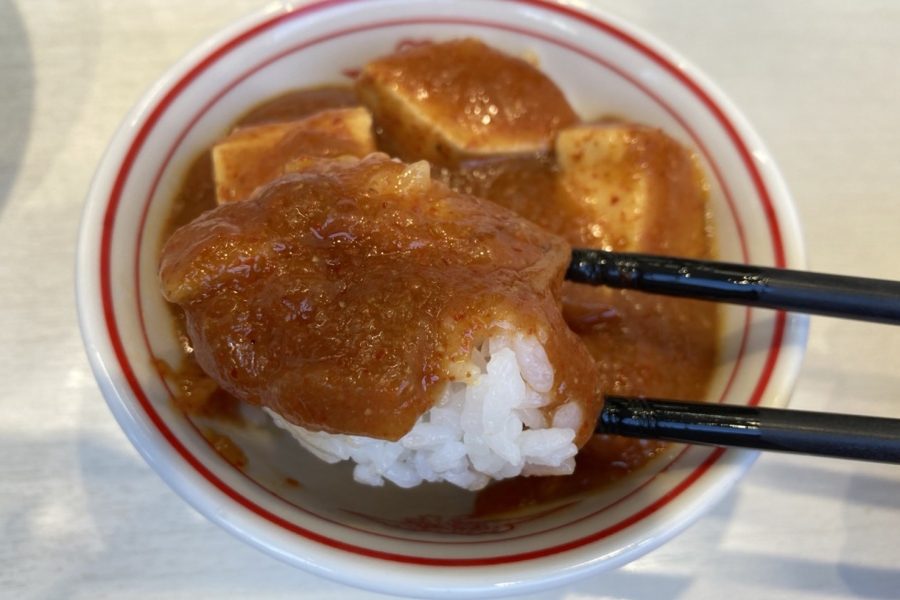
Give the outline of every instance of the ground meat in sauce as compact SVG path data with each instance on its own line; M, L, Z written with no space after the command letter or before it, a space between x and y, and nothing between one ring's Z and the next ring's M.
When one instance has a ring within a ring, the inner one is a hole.
M222 387L246 401L270 408L289 421L309 429L397 440L437 401L441 388L456 376L455 365L467 362L475 348L505 327L540 340L556 371L550 403L544 408L548 421L557 407L575 401L585 417L576 442L587 441L601 403L593 360L562 318L559 290L571 251L568 243L494 203L454 192L431 179L427 162L408 166L375 153L364 159L320 160L269 184L248 200L222 205L175 232L163 249L160 272L165 297L184 309L196 360Z
M718 321L716 305L680 299L652 297L633 292L590 288L566 283L563 287L565 320L586 344L597 365L603 391L610 393L703 399L716 362ZM472 160L434 166L433 175L458 190L479 195L511 209L577 245L598 246L598 240L587 235L597 230L598 220L590 207L574 204L560 193L559 171L551 150L534 153ZM487 515L568 496L606 484L638 468L659 452L661 444L616 437L595 436L581 451L574 476L519 479L500 482L481 492L474 512L479 515ZM237 122L241 125L297 119L323 109L356 106L360 103L352 87L333 86L290 92L256 107ZM174 201L170 221L164 236L216 205L208 151L195 158ZM713 255L712 233L706 226L693 250L676 252L686 256L709 257ZM403 154L404 139L394 139L382 128L377 128L379 148ZM178 310L174 322L183 330L183 321Z

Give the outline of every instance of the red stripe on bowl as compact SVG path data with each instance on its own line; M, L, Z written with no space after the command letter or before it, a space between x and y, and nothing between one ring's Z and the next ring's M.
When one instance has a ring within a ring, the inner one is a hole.
M370 557L407 563L440 566L465 566L498 564L532 559L567 551L599 540L619 532L649 516L676 498L701 477L723 454L722 450L713 451L707 459L675 487L651 504L610 527L567 543L524 553L469 559L447 559L412 556L379 551L346 543L298 526L260 507L228 486L187 450L158 415L141 387L129 362L115 320L111 283L111 244L116 214L124 186L137 155L156 123L171 104L193 80L230 51L281 22L356 0L328 0L276 16L236 36L210 53L178 81L154 108L139 130L127 152L115 180L103 222L100 263L100 282L103 311L114 352L129 385L153 424L178 453L203 477L239 504L268 521L311 540L339 549ZM725 114L703 90L683 72L638 40L593 16L540 0L512 0L565 14L589 24L619 39L649 57L689 88L707 107L726 131L737 149L754 183L768 221L777 266L784 266L784 255L779 224L767 190L746 146ZM539 33L501 24L473 20L472 19L421 19L416 22L443 23L452 22L502 28L537 37L579 53L611 69L630 81L661 104L690 134L704 153L705 149L681 117L651 92L613 66L579 48ZM763 372L747 404L758 404L774 369L785 327L784 315L778 312L772 340ZM721 183L738 227L740 222L729 193L708 153L707 158ZM153 184L154 188L178 144L186 134L186 129L173 146ZM220 97L240 81L236 80L196 115L187 129ZM256 70L284 56L286 51L257 66ZM321 41L352 32L347 30L317 39ZM139 235L143 235L143 224L147 209L145 205ZM746 248L741 230L742 248L746 259ZM413 22L409 20L388 23L395 25ZM363 26L353 30L361 30L374 26Z
M652 99L679 122L703 153L720 183L737 227L743 258L747 260L746 242L734 202L716 163L698 136L682 117L661 98L628 74L597 55L583 51L569 43L541 33L513 26L476 19L442 18L438 19L402 19L385 21L344 29L301 42L262 60L227 83L189 119L187 124L176 137L161 164L146 195L140 221L136 246L140 249L144 233L144 227L150 204L165 170L180 145L198 121L230 91L238 85L264 68L279 60L323 42L365 31L396 26L427 24L463 24L512 31L521 35L536 38L567 49L583 56L616 74ZM340 527L389 539L422 543L432 543L425 540L390 535L345 524L311 511L284 498L255 480L242 470L237 470L240 474L264 491L284 503L306 514ZM746 347L750 321L749 309L745 314L742 336L737 356L725 387L718 401L724 400L739 369ZM502 541L531 537L564 528L593 517L621 503L616 501L576 520L520 536L504 537ZM141 281L139 267L141 255L135 252L135 276L136 296L143 339L149 354L153 354L149 341L140 300ZM655 475L624 497L629 498L655 479ZM453 544L469 544L496 543L497 540L479 541L460 541ZM159 378L172 397L172 390L164 377ZM682 456L678 455L658 473L665 471Z

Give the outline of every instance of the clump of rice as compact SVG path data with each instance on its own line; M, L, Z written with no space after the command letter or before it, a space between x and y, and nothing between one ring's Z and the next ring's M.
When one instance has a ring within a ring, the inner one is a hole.
M469 490L482 489L490 480L525 475L571 474L577 449L573 441L582 420L581 407L573 402L563 404L553 412L549 424L541 408L549 403L555 373L538 339L516 335L491 337L466 363L457 365L464 379L448 384L439 400L402 439L393 442L359 436L314 432L287 422L279 415L266 408L277 425L289 431L300 444L319 458L330 463L348 460L355 462L354 480L379 487L386 479L405 489L426 482L446 481Z

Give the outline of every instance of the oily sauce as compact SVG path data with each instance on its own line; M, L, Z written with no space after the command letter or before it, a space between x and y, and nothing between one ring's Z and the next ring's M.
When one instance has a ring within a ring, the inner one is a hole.
M564 316L570 328L584 341L597 365L602 390L609 394L654 396L698 400L704 397L717 359L717 310L714 304L681 299L657 297L629 291L594 288L563 282ZM524 157L490 158L433 168L432 176L459 191L479 195L515 211L575 245L602 247L592 235L596 230L591 212L560 200L557 166L549 153L540 153ZM475 512L483 516L581 493L608 484L639 468L661 451L662 443L595 435L578 454L576 471L572 476L520 478L496 482L479 493ZM319 110L359 105L352 87L331 87L294 91L259 105L235 123L242 125L303 117ZM165 236L216 204L208 150L194 159L174 200ZM701 242L689 254L699 258L713 256L712 234L706 229ZM181 407L189 413L199 410L195 403L181 401ZM184 335L181 315L174 321ZM386 132L375 129L381 144ZM186 363L194 361L188 352Z
M380 153L355 161L321 159L316 166L277 179L246 201L227 203L176 231L166 243L159 265L164 296L184 309L196 360L225 389L248 402L269 408L289 422L314 430L398 441L432 405L446 383L469 377L468 359L505 324L517 334L539 340L556 374L547 384L547 404L541 408L548 423L560 407L574 402L583 417L574 442L580 446L590 437L602 400L591 355L561 317L560 286L571 254L567 242L495 203L453 191L431 179L428 162L405 165Z

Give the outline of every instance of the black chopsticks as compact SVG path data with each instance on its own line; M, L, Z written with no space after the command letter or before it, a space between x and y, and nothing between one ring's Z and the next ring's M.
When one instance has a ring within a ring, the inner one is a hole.
M575 248L566 276L571 281L658 294L900 325L900 282L727 263ZM687 443L800 453L881 462L900 463L900 419L679 401L608 396L596 426L596 432Z
M651 293L777 309L892 324L900 324L900 282L747 265L575 248L565 278L574 282L638 290Z
M708 445L748 448L900 464L900 419L885 418L743 406L607 396L595 430L599 433Z

